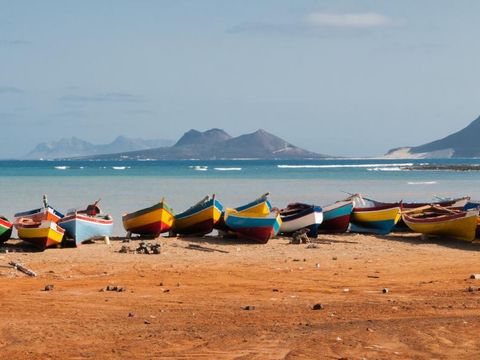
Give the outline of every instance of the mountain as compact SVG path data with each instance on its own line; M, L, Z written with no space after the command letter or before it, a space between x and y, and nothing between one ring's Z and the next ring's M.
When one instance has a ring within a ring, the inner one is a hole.
M271 134L264 130L258 130L254 133L233 137L221 129L213 129L202 132L192 129L185 133L172 147L168 147L137 151L95 156L95 159L184 159L200 159L204 160L213 159L293 159L324 158L328 156L315 153L299 148L276 136Z
M480 116L463 129L443 138L423 145L412 147L403 147L390 150L385 156L387 158L463 158L480 157Z
M168 140L148 140L129 138L122 136L118 136L114 141L108 144L96 145L86 141L74 137L61 139L56 141L38 144L35 148L26 155L23 159L54 159L78 157L97 155L140 150L144 150L152 148L158 148L162 146L168 146L173 143Z

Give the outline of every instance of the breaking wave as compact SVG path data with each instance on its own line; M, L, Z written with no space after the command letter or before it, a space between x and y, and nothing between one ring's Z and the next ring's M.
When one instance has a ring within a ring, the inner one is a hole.
M214 169L214 170L219 171L240 171L243 169L240 167L217 167L215 168Z
M417 182L407 182L408 185L431 185L439 183L436 181L419 181Z
M397 163L393 164L340 164L318 165L277 165L277 168L293 169L297 169L306 168L306 169L313 168L376 168L389 168L393 167L395 168L413 166L413 163Z
M70 168L69 166L55 166L54 168L58 170L66 170Z

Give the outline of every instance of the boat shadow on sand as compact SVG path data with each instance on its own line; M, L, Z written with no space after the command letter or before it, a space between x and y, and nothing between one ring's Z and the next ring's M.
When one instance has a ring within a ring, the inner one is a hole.
M442 236L428 236L420 234L414 234L402 235L398 233L395 233L384 236L376 235L371 235L377 238L383 240L393 241L400 242L413 245L419 245L432 244L458 250L475 251L480 251L480 239L477 239L473 242L464 241L446 237Z
M0 244L0 253L35 253L42 252L45 250L40 249L32 244L28 242L13 238L8 240L13 241L14 242L7 242Z

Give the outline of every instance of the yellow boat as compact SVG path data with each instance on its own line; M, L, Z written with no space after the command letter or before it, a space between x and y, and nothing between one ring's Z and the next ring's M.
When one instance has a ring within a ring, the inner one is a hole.
M437 206L425 206L420 208L409 211L405 211L402 215L402 219L411 230L415 232L427 235L433 235L449 237L461 240L470 241L475 240L479 210L460 211L444 208Z
M20 218L15 224L18 233L18 237L23 240L31 243L40 249L43 250L49 247L60 245L63 239L65 230L52 220L44 220L40 222L35 222L27 218Z
M215 225L221 217L223 209L222 205L213 194L212 198L208 196L184 212L176 215L173 226L172 231L177 234L184 235L204 235L213 231Z
M167 232L172 228L174 220L174 212L165 202L163 198L159 203L147 208L139 210L135 212L123 215L122 219L124 228L128 232L143 235L153 235L157 236L162 233Z

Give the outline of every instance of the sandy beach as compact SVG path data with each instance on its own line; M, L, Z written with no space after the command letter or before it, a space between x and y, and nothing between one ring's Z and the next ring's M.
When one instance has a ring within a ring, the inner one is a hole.
M135 248L139 243L114 241L108 246L100 241L77 248L51 249L44 252L11 252L17 245L7 246L9 252L0 256L0 303L3 315L0 319L0 351L4 359L151 359L174 358L257 359L471 359L480 356L480 292L466 289L480 285L480 280L469 279L471 274L480 272L478 257L479 245L439 239L426 240L417 235L394 235L383 237L345 234L319 236L316 248L289 244L288 239L275 239L264 245L237 243L211 238L159 239L163 252L159 255L118 253L123 244ZM10 261L18 261L37 272L37 277L29 277L5 266ZM190 243L223 251L206 252L187 248ZM109 285L121 286L125 291L100 291ZM45 285L54 285L53 291L44 291ZM311 309L317 303L322 304L322 310Z

